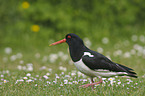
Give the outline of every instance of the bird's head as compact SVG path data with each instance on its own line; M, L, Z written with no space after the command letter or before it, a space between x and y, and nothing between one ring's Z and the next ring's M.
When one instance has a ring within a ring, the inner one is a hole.
M77 45L84 45L84 44L81 38L75 34L73 33L69 33L71 34L67 34L65 38L66 39L63 39L54 43L50 44L49 46L55 45L66 42L69 46L70 46L74 45L72 46Z

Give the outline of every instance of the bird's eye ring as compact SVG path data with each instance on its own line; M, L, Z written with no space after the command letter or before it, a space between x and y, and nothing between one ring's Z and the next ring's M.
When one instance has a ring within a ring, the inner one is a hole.
M71 36L67 36L67 38L71 38Z

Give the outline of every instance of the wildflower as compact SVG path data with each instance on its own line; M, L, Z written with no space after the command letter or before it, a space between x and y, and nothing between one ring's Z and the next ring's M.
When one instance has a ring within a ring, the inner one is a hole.
M4 80L4 83L7 83L7 80Z
M84 41L87 47L90 47L92 45L91 41L87 38L84 38Z
M114 56L118 56L122 54L122 50L118 50L113 53Z
M133 49L129 52L133 55L137 54L136 53L136 50L134 49Z
M108 80L109 80L111 85L113 85L115 78L108 78Z
M105 36L102 40L103 45L104 44L107 44L109 41L110 40L106 37Z
M127 79L127 81L132 82L134 82L130 79Z
M79 77L83 75L82 73L78 71L77 73Z
M57 82L58 81L54 81L52 82L56 84Z
M17 59L16 55L12 55L10 58L11 61L15 61Z
M65 72L61 72L62 76L64 73Z
M103 53L103 48L99 47L98 49L97 47L97 50L99 53Z
M26 70L26 66L23 66L22 69L25 70Z
M1 75L1 77L4 77L4 75Z
M32 63L28 63L27 66L27 71L33 71L33 64Z
M17 66L18 70L22 70L22 66L20 65Z
M145 42L145 36L141 35L139 38L141 42Z
M65 55L61 56L61 58L64 62L65 61L69 58L68 55L64 54Z
M49 77L45 75L43 77L46 79L50 78Z
M133 48L139 51L142 51L143 49L143 47L137 44L136 44L132 47L135 47Z
M57 60L55 59L58 59L58 55L56 54L50 54L49 56L49 60L52 64L53 63Z
M34 85L37 86L37 84Z
M119 85L122 83L120 82L116 83Z
M22 53L17 53L16 56L18 58L22 58L23 57Z
M64 82L64 84L67 84L68 82L69 81L65 79Z
M42 70L45 70L46 68L46 66L42 66L42 67L38 69Z
M25 77L23 77L24 80L25 78L25 80L29 78Z
M51 82L47 81L47 84L51 84Z
M106 80L106 78L102 78L102 80Z
M40 58L40 53L36 53L35 56L36 58Z
M63 71L66 71L67 70L66 67L60 66L59 69Z
M61 51L59 51L58 54L59 57L61 57L65 54Z
M66 75L64 76L69 78L70 76L71 75Z
M101 84L95 84L97 85L93 85L95 86L99 86Z
M71 75L72 76L76 75L77 74L72 72Z
M61 78L58 76L56 76L56 78Z
M118 78L118 76L114 76L117 78Z
M34 81L30 79L25 81L28 82L28 83Z
M138 38L137 35L133 35L131 39L133 40L131 41L135 41L133 42L137 41Z
M31 29L33 32L38 32L40 29L39 25L33 25L32 24Z
M26 1L25 0L22 4L22 7L25 9L29 8L30 4Z
M5 53L8 54L12 53L12 48L8 47L6 48L5 49Z
M130 54L131 53L128 52L124 53L124 57L127 58L131 57L130 56Z
M83 79L83 82L86 82L87 80L88 79Z
M31 75L32 74L28 73L25 75L30 77Z
M62 82L60 85L61 86L63 86Z
M23 64L25 62L22 60L18 63Z
M135 83L136 86L138 83Z
M77 81L73 81L73 83L78 84L78 82Z
M72 84L72 82L68 82L68 84Z
M46 73L47 76L51 75L49 74L51 73Z
M21 79L16 81L18 82L18 81L22 82L25 80Z
M102 86L105 86L105 84L102 84Z
M141 77L145 78L145 74Z
M47 70L50 72L52 72L52 69L50 68Z

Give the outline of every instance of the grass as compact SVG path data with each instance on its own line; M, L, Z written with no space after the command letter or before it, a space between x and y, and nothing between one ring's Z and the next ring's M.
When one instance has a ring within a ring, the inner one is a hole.
M50 47L45 48L45 50L33 51L29 52L24 50L20 51L13 49L9 48L3 48L0 52L1 52L0 57L0 90L1 96L12 96L10 95L19 96L25 96L23 95L32 96L41 96L45 95L52 96L92 96L101 95L109 96L107 95L118 96L144 96L145 92L145 66L144 62L145 56L144 48L145 41L131 39L131 37L123 41L119 41L113 45L110 41L106 44L101 43L95 46L90 46L90 48L101 52L106 56L110 57L114 61L120 63L129 67L133 68L138 75L138 78L118 77L106 78L103 84L95 86L94 92L91 87L87 88L79 88L79 86L85 84L90 83L89 78L85 76L79 72L77 70L71 61L70 57L68 52L67 54L67 46L66 44ZM94 81L99 81L96 77ZM51 54L52 58L48 58ZM92 42L93 44L96 42Z

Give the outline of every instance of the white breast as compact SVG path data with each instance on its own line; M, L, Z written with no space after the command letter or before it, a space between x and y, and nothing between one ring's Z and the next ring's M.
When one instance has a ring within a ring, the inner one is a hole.
M95 72L96 71L94 71L89 68L83 63L82 58L80 61L74 62L74 64L80 72L84 73L84 74L92 77L96 77Z

